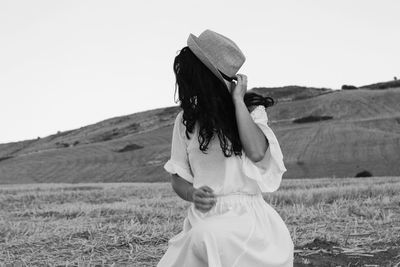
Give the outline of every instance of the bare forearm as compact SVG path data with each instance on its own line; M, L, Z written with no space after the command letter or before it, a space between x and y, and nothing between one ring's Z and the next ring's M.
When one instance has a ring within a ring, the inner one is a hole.
M254 161L258 161L263 158L268 147L268 144L265 136L262 131L254 122L243 100L241 99L233 99L235 107L235 111L238 128L240 138L243 148L246 154L250 159Z
M171 183L172 187L179 197L186 201L193 202L192 195L193 189L194 191L193 185L184 179L179 176L175 174L173 174L171 178Z

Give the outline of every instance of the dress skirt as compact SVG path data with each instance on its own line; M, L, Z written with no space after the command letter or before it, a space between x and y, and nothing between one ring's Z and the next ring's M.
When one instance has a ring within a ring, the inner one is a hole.
M195 208L193 202L189 208L187 216L183 223L183 230L169 240L167 250L157 266L162 267L278 267L293 267L293 261L294 245L288 229L279 214L263 198L261 194L247 194L239 192L225 195L217 195L217 201L215 206L207 212L203 213Z

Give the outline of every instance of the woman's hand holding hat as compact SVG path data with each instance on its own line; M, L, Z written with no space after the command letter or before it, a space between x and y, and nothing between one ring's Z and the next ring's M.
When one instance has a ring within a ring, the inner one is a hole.
M247 90L247 76L243 74L236 74L237 79L237 83L231 83L231 93L233 101L244 101L244 96Z

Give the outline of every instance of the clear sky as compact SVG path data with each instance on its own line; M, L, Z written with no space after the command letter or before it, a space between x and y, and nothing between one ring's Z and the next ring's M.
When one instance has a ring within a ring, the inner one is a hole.
M247 75L249 88L259 86L303 85L338 89L343 84L361 85L390 80L395 76L400 77L400 0L299 0L223 1L211 0L193 1L183 0L153 1L57 0L0 0L0 143L43 137L61 131L73 129L116 116L125 115L145 110L174 105L174 75L172 69L173 60L178 50L185 46L189 32L197 36L205 29L211 29L224 35L235 41L245 54L247 59L240 72Z

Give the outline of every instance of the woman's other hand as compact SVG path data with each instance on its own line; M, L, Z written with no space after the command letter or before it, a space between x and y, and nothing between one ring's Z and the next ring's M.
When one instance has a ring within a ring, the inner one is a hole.
M238 74L236 75L237 79L237 83L231 83L231 94L234 101L237 100L243 101L244 100L244 96L247 90L247 76L243 74Z
M192 192L192 196L193 202L196 208L202 212L204 213L210 210L216 203L216 199L215 195L210 187L206 186L203 186L199 188L195 188Z

